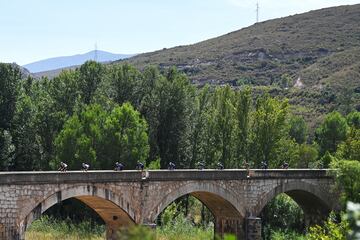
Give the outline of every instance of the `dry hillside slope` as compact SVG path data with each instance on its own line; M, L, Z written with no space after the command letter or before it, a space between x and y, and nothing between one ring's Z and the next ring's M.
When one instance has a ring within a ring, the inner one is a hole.
M357 72L359 65L359 59L354 57L353 50L358 52L360 45L360 4L356 5L336 7L318 10L278 19L258 23L246 28L215 38L191 45L176 47L139 55L126 61L140 68L150 64L159 65L163 68L175 65L186 73L196 83L219 83L228 82L234 85L240 82L248 82L254 85L270 85L278 83L282 75L286 73L292 77L294 84L300 76L305 86L316 86L320 83L333 83L333 77L341 77L336 81L344 81L347 76L352 74L351 65ZM330 67L325 62L340 61L346 59L348 54L351 56L352 63L341 63L335 68ZM359 85L359 78L357 78L357 85Z

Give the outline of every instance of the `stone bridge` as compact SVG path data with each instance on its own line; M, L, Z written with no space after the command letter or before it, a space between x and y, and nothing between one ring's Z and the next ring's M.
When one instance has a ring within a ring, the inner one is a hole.
M134 224L154 224L159 214L172 202L182 196L189 194L197 198L207 206L215 217L214 231L221 236L226 233L236 234L237 239L261 239L261 223L260 214L265 205L279 194L285 193L298 203L304 212L306 224L313 223L327 216L330 211L338 209L338 194L333 191L334 181L330 170L250 170L249 178L246 170L182 170L128 171L117 172L111 171L95 171L83 172L73 171L64 173L56 172L0 172L0 239L24 239L27 227L45 211L54 205L66 199L73 198L79 199L98 213L107 225L106 239L116 239L117 229Z

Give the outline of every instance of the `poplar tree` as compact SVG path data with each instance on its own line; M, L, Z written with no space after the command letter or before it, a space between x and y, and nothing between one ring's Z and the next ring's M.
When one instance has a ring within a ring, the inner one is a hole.
M263 161L267 163L269 167L275 159L276 161L276 156L275 152L277 145L282 138L286 135L286 119L288 111L288 101L286 100L281 101L271 97L267 94L265 94L258 98L256 103L255 110L253 114L252 135L252 147L251 145L253 160L256 166L259 166L260 162ZM275 162L275 167L277 167Z

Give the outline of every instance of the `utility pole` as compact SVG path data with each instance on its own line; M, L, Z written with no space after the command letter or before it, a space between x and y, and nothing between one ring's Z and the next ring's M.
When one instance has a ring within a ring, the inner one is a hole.
M257 2L256 7L256 23L260 22L259 21L259 2Z

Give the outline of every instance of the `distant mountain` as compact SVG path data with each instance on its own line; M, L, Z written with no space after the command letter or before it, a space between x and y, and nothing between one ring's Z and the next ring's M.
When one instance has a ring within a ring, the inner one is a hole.
M23 66L27 69L32 73L42 72L52 70L63 68L66 68L71 66L80 65L89 60L94 60L96 54L98 62L106 62L118 60L128 58L135 55L133 54L115 54L105 51L97 50L95 55L95 50L84 54L79 54L71 56L65 56L46 59L27 64Z

